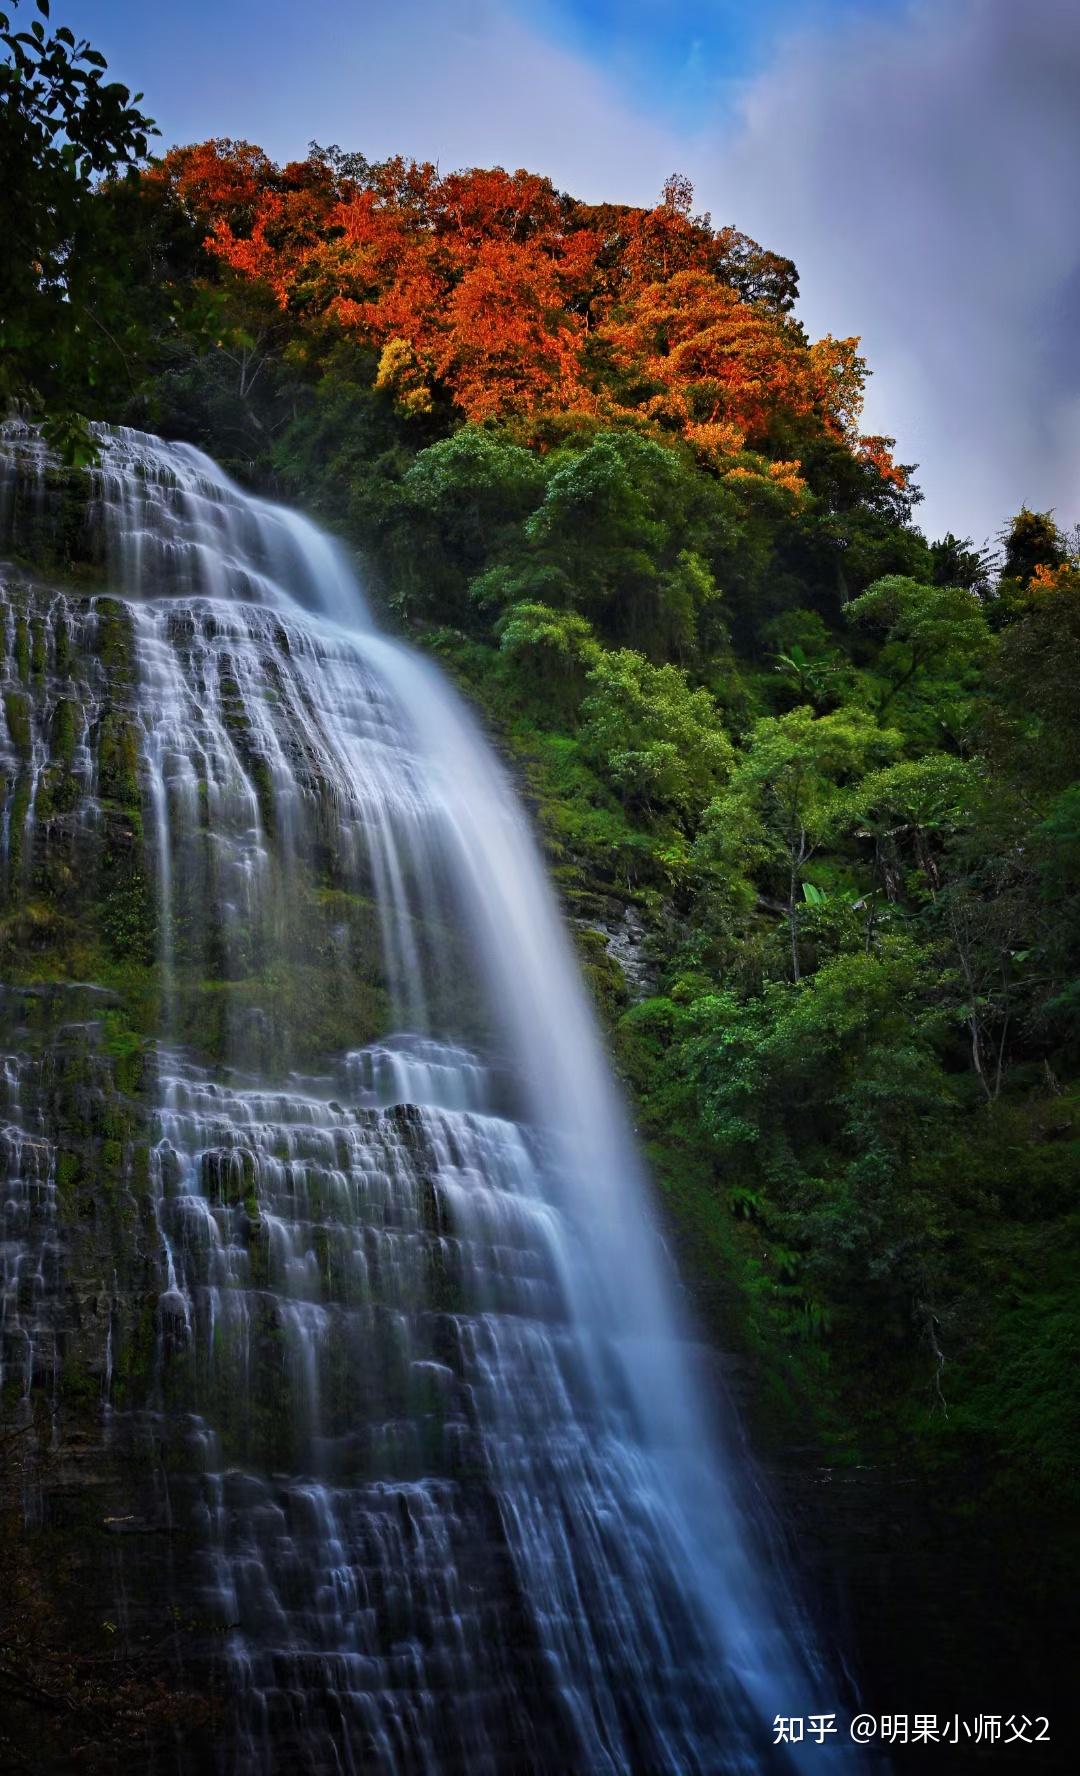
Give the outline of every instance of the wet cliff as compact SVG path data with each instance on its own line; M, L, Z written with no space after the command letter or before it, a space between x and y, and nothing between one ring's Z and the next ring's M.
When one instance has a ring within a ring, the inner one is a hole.
M6 1180L0 1277L7 1749L17 1766L111 1768L134 1750L159 1770L501 1772L766 1768L773 1697L811 1700L823 1666L733 1434L718 1440L694 1377L646 1187L523 815L464 713L432 671L370 630L352 577L329 543L295 515L247 498L195 452L126 433L101 435L101 462L89 476L60 472L31 432L5 436L3 644L2 1138Z

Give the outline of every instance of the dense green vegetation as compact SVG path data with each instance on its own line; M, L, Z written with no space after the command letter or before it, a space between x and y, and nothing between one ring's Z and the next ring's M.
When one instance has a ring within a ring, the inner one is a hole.
M692 1278L706 1301L721 1270L723 1333L757 1349L781 1426L808 1409L838 1458L891 1455L931 1469L952 1463L1000 1495L1067 1499L1075 1488L1080 1017L1080 789L1074 778L1080 701L1080 562L1050 514L1023 511L1006 527L999 559L916 527L917 494L886 454L799 382L806 339L790 316L795 269L698 217L676 180L655 212L588 211L535 182L567 229L602 238L588 291L559 287L567 327L580 324L582 373L561 405L558 378L484 408L484 366L425 351L423 329L386 340L352 322L365 290L354 266L327 300L328 258L349 236L296 208L310 193L368 197L420 236L442 226L411 206L425 170L326 151L281 174L254 151L229 145L72 195L72 216L94 216L94 247L124 232L125 278L96 275L89 300L123 364L96 365L78 386L90 416L141 424L202 443L244 477L316 511L358 549L389 620L434 652L465 687L522 778L566 902ZM722 345L738 372L673 369L678 315L698 316L707 277L754 346ZM592 925L629 903L641 914L656 991L635 1001ZM48 333L54 287L47 274L14 293L28 355ZM640 272L641 241L690 241L709 272L666 264ZM60 356L8 381L44 404L67 366ZM128 113L114 148L89 167L118 166L137 145ZM512 345L518 370L533 345L498 341L500 378ZM628 296L610 267L639 265ZM519 213L508 239L532 238Z

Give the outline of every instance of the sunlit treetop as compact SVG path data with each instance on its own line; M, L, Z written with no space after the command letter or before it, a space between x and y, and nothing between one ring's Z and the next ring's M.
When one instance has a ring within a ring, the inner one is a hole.
M691 182L673 174L654 209L580 203L530 171L474 168L443 175L434 165L395 158L380 163L313 144L308 159L279 168L251 144L223 139L171 151L145 176L170 196L202 232L209 277L260 286L305 330L314 351L344 335L376 354L376 381L406 413L423 414L440 405L470 421L512 420L527 430L544 416L570 412L686 439L719 473L749 475L754 454L775 461L774 481L798 494L800 436L829 435L883 480L904 488L904 473L891 461L890 440L858 433L866 369L855 339L810 343L791 313L798 289L795 266L731 227L715 229L708 215L694 214Z

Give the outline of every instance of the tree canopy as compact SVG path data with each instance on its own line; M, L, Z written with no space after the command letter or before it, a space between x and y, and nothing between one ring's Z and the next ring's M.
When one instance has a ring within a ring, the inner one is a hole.
M48 0L35 0L35 17L24 19L9 12L0 13L0 186L5 194L3 252L0 256L0 403L23 402L45 419L52 436L72 449L78 449L80 429L76 416L98 405L102 392L124 377L126 347L134 347L132 316L124 311L124 255L114 209L96 197L95 182L131 172L145 157L153 126L124 85L107 81L104 57L65 26L50 27Z

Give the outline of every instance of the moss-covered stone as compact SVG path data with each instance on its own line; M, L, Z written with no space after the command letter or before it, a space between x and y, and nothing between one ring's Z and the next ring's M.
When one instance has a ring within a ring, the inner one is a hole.
M139 772L139 742L136 724L132 716L122 709L112 707L101 718L96 739L99 791L103 798L114 802L127 812L138 812L141 807Z
M97 651L108 676L108 680L114 695L128 687L134 682L136 667L133 624L130 612L122 601L114 597L104 596L96 599L97 634L96 641Z
M53 714L50 747L52 757L60 766L71 767L81 726L81 710L72 698L62 697L57 701Z
M12 742L18 752L24 757L30 756L32 735L31 724L31 705L29 697L25 693L12 689L4 691L4 711L8 729Z
M15 622L14 657L17 673L24 684L30 681L30 650L29 625L26 615L20 612Z
M34 614L30 627L30 671L33 678L40 681L44 678L48 666L49 658L46 623L43 615L40 611Z

